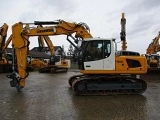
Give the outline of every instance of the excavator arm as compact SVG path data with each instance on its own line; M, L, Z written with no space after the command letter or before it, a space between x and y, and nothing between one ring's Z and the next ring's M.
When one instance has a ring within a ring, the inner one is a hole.
M157 36L157 37L154 38L152 42L151 42L146 50L146 54L155 54L160 51L159 38L160 40L160 31Z
M4 24L1 28L0 26L0 46L1 58L3 53L4 48L7 35L8 27L8 26L5 22Z
M61 20L54 22L34 22L35 25L40 25L40 26L44 25L48 25L52 24L51 26L39 27L30 27L30 24L26 24L21 22L17 23L12 26L12 38L13 50L15 50L15 55L17 59L16 64L17 62L18 72L18 73L14 71L12 74L7 76L7 77L12 79L10 82L11 87L16 87L17 89L17 91L22 91L21 90L25 85L25 79L28 75L26 72L26 68L27 64L26 57L27 57L28 49L30 43L29 41L29 37L34 36L50 36L61 35L65 35L69 36L75 33L75 38L82 38L80 39L87 38L92 38L92 36L89 32L89 30L88 26L84 23L80 23L76 24L77 23L72 23ZM25 26L25 27L22 26L26 25ZM13 53L14 55L14 52Z
M7 34L8 26L5 22L4 24L1 28L0 26L0 73L4 73L9 72L12 70L11 59L11 54L6 53L6 51L5 50L8 45L8 40L6 41Z
M160 31L158 34L152 41L149 45L147 49L146 50L146 54L145 55L147 59L148 66L148 70L154 71L152 70L158 70L159 72L160 69L160 65L159 67L160 63L159 65L160 61L159 58L160 58L159 54L156 53L160 51L159 38L160 40Z
M8 29L8 26L5 22L4 24L1 28L0 26L0 37L1 35L0 40L0 47L2 50L2 48L5 43L6 38Z
M127 44L126 39L126 24L125 13L122 13L121 23L121 27L120 38L122 42L122 50L126 50L127 46L125 45Z
M38 36L38 40L40 49L44 47L45 47L45 45L44 41L45 41L50 51L51 56L54 56L55 54L54 46L52 42L48 36ZM42 26L43 25L38 25L38 28L41 28Z
M39 72L41 73L52 72L50 73L54 72L52 73L63 72L67 72L68 68L70 68L70 61L71 60L62 58L61 59L62 55L55 55L54 45L53 44L50 38L48 37L50 36L38 36L39 45L38 49L40 50L44 49L42 48L45 47L45 43L46 43L49 49L50 53L50 59L51 60L47 61L40 59L33 59L31 62L31 66L33 66L39 68Z
M49 49L51 56L54 56L55 54L54 46L50 38L48 37L50 36L38 36L38 38L41 42L42 44L43 42L42 47L45 47L44 42L45 41Z

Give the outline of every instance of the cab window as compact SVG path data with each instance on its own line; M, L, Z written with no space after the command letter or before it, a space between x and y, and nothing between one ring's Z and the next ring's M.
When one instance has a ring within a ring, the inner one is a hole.
M86 47L85 56L85 61L91 61L100 60L109 56L111 52L111 46L110 41L96 40L94 41L89 41Z

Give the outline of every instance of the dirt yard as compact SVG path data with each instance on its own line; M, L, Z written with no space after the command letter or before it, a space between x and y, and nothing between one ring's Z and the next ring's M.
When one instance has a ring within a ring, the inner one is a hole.
M0 120L160 120L160 115L159 113L160 109L160 74L151 74L143 75L142 77L148 84L148 88L144 94L140 95L123 95L101 96L78 96L74 94L74 93L68 84L68 79L69 77L78 73L78 71L71 70L66 73L54 74L41 74L36 71L31 72L29 76L26 80L26 84L22 92L18 93L15 88L11 88L9 84L10 79L6 78L6 74L0 74L0 96L1 94L0 101Z

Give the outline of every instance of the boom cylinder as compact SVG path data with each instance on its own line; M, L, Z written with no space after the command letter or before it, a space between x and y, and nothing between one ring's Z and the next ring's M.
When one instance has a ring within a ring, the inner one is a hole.
M54 21L34 21L34 24L37 25L55 25L56 23L56 25L60 23L57 21L58 22Z

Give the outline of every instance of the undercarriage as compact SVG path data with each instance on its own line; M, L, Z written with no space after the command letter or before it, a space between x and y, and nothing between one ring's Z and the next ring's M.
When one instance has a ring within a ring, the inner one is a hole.
M83 75L76 75L78 76L74 76L69 79L69 83L73 90L77 95L100 95L125 94L141 94L146 91L147 87L147 83L141 79L135 77L119 75Z

